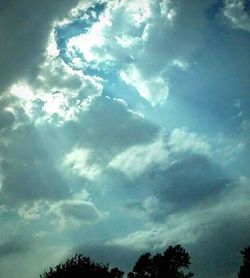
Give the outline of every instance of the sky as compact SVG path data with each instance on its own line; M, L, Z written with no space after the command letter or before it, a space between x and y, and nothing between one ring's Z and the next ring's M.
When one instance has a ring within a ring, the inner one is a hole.
M98 261L120 267L123 271L129 271L139 255L149 251L153 253L164 251L169 245L181 244L191 255L191 269L197 278L234 278L241 264L240 250L250 244L250 173L250 78L250 0L122 0L98 1L76 0L0 0L0 278L26 278L37 277L47 268L77 253L94 258Z

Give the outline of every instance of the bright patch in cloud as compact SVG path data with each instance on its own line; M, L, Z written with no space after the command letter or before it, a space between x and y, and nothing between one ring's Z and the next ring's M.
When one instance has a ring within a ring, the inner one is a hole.
M65 156L64 161L64 165L72 171L72 173L81 176L85 177L88 179L92 180L96 178L101 172L102 169L97 165L92 162L91 163L92 153L94 153L90 150L81 148L74 148L70 153Z
M236 28L245 30L249 32L250 32L250 18L249 13L245 10L244 5L245 0L226 0L225 2L225 6L223 10L223 13L226 18L231 22L233 28Z
M150 79L145 79L140 76L140 72L134 67L130 67L125 71L121 71L120 73L121 79L125 81L127 84L132 86L137 89L138 93L144 98L150 102L153 106L159 104L163 104L166 100L168 96L169 89L168 87L168 83L160 76L154 77L148 78Z
M189 132L187 128L180 128L182 129L177 129L173 130L170 136L169 141L169 145L170 149L174 152L187 152L189 151L202 154L206 154L209 155L210 151L210 146L204 137L192 132Z
M163 136L159 136L152 144L134 146L115 156L109 164L110 167L117 169L123 172L127 176L132 178L141 175L145 171L146 171L149 166L156 165L165 165L169 163L169 153L166 147L166 143Z
M28 101L32 101L34 99L34 95L31 88L24 82L19 82L21 83L14 84L11 88L10 90L11 94L21 99L21 100Z

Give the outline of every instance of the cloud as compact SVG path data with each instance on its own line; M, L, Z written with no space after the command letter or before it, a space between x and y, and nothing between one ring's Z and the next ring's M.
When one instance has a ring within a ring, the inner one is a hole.
M29 243L25 241L21 240L23 239L13 238L15 239L10 239L6 241L0 243L0 257L3 257L8 256L14 254L22 253L27 252L30 248Z
M139 95L153 105L162 104L167 100L171 84L168 79L169 71L173 68L179 67L186 70L190 59L194 53L202 44L202 38L206 20L204 16L205 9L213 2L207 0L205 4L194 0L191 6L182 1L178 4L174 1L163 1L157 2L144 0L139 6L137 2L126 1L112 2L108 2L104 11L95 23L93 23L87 31L83 29L83 34L77 35L69 39L67 43L66 53L67 59L73 62L77 56L76 66L80 64L88 71L88 69L106 71L114 70L119 72L118 78L122 80L127 84L135 88ZM185 45L179 42L185 39ZM190 18L193 19L190 25Z
M235 277L239 270L241 263L241 258L240 251L249 244L250 237L248 232L250 227L249 222L246 218L241 218L240 216L236 218L222 221L221 223L217 223L208 227L204 228L203 232L193 246L192 244L189 249L193 256L193 267L200 276L205 278L212 277Z
M68 251L67 247L63 243L59 246L52 244L49 246L45 246L44 241L42 243L39 239L38 241L32 241L32 248L29 248L26 252L14 253L7 256L1 258L0 266L1 264L0 273L1 277L11 278L20 277L38 277L43 273L45 269L51 268L51 262L55 262L55 264L59 263L63 259L64 259Z
M192 152L196 153L209 155L210 151L210 146L206 139L198 134L193 132L189 132L188 129L183 127L184 128L175 129L171 132L168 144L171 150L172 151L177 153L182 152Z
M61 201L63 202L56 203L51 206L51 212L55 213L59 218L59 224L63 229L68 228L76 227L77 226L88 223L92 223L100 219L101 215L99 211L97 209L90 201L86 200L76 200L72 199L74 200Z
M9 1L5 1L1 3L1 14L0 25L1 41L0 46L1 50L0 55L0 62L1 66L0 73L0 91L1 93L10 85L17 80L25 78L31 79L36 76L37 70L43 59L43 56L47 46L48 38L53 22L63 19L67 15L68 11L78 3L78 0L68 1L43 1L44 2L28 0L23 3L18 1L13 0Z
M70 169L73 173L91 180L95 179L101 172L102 168L95 164L91 164L91 159L92 153L90 150L81 148L76 148L66 155L64 159L64 163L63 163L65 167Z
M46 1L27 0L24 4L11 0L0 3L0 65L0 186L2 241L0 245L1 275L8 278L34 276L43 266L55 263L77 244L82 245L73 249L93 257L98 261L109 262L129 271L139 254L147 251L160 252L170 244L182 243L190 252L195 272L200 277L232 277L239 265L240 249L249 243L249 124L248 102L246 95L249 86L248 41L249 21L248 2L239 0L223 1L175 0L109 1L97 4L97 1ZM5 239L13 229L23 234L35 236L36 243L31 246L20 239ZM225 29L221 24L222 16L232 28ZM234 118L236 107L240 113Z
M197 207L194 207L190 210L176 211L164 221L157 223L148 223L147 227L143 230L138 230L120 238L113 239L113 244L126 248L131 248L137 250L141 254L147 251L154 252L161 252L168 246L172 244L182 244L191 256L192 269L197 277L234 277L239 269L241 259L240 250L249 244L249 223L248 219L249 203L248 199L249 189L249 179L243 176L237 180L231 182L215 202L210 202L204 205L204 203Z
M169 154L166 148L163 136L160 135L159 137L155 139L152 143L148 144L133 146L127 149L113 158L109 164L109 166L113 168L121 171L129 177L134 177L143 174L147 169L151 165L157 165L166 164L168 159Z
M168 92L169 90L168 86L168 82L166 81L161 77L157 76L151 77L145 80L141 75L137 68L135 66L131 66L125 71L121 71L120 74L121 79L125 81L128 85L135 87L140 95L140 96L144 98L148 101L154 106L158 104L163 104L166 100L168 96Z
M250 119L246 119L242 121L241 126L242 130L245 131L249 131L250 129Z
M233 277L237 275L242 259L241 260L240 250L249 245L250 238L249 233L250 224L248 218L249 204L246 196L249 194L249 179L245 177L242 177L232 183L223 196L223 198L211 210L210 221L209 225L202 225L200 233L196 241L190 245L190 250L193 255L193 259L194 267L202 277ZM203 217L206 222L204 215L203 213Z
M83 226L88 224L92 224L98 221L103 217L104 213L101 213L96 207L92 201L88 192L84 190L78 191L74 194L63 200L51 200L47 199L33 200L28 202L22 203L16 211L18 215L24 223L28 224L33 223L46 223L46 227L44 227L40 232L48 233L50 228L57 229L60 233L64 233L65 230L72 229L76 229Z
M111 159L114 155L131 146L150 142L158 132L158 127L146 119L141 115L133 111L127 106L126 102L110 98L104 96L100 96L93 101L87 111L79 115L77 121L70 121L66 122L62 129L69 137L70 141L73 141L77 146L92 150L96 153L101 155L100 159Z
M78 114L88 109L89 106L94 99L102 93L102 88L101 79L84 75L81 71L74 71L68 66L56 57L57 58L48 56L46 61L40 66L40 70L38 72L38 78L34 81L28 84L27 81L23 80L16 83L11 86L8 92L15 97L16 105L12 104L14 111L21 108L28 118L37 125L51 122L60 125L65 121L76 119Z
M140 250L138 250L132 247L124 246L119 245L111 242L99 242L95 243L87 243L74 248L72 253L83 254L84 256L88 256L94 259L98 262L109 263L113 267L118 267L124 271L130 271L133 265L140 254Z
M223 10L223 14L228 20L231 24L232 28L239 29L241 29L249 32L250 30L250 18L249 13L246 8L244 4L248 1L242 0L225 0L225 5Z
M52 199L57 199L66 198L70 194L67 184L57 169L51 153L48 153L48 150L38 132L33 126L25 125L17 129L10 131L8 138L6 136L7 143L2 147L1 152L2 159L1 163L2 175L2 183L1 194L2 198L6 198L10 201L12 200L17 202L21 201L45 198Z
M4 131L7 127L7 129L14 123L15 119L15 115L14 115L13 111L12 111L6 107L5 107L2 109L1 105L0 108L1 106L0 110L1 108L0 115L0 133L3 129Z
M161 169L154 167L148 170L147 175L143 175L135 182L147 188L151 188L152 196L157 200L148 204L147 207L153 220L162 221L171 215L172 213L192 208L203 204L205 205L218 199L220 195L224 190L230 179L225 175L220 167L206 156L197 154L191 154L185 157L179 158L173 162L166 168ZM145 209L145 203L142 203L143 208ZM156 207L155 203L159 203Z

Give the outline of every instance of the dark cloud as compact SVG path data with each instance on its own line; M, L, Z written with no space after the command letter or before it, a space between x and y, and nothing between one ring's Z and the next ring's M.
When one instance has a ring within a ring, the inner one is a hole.
M85 256L88 256L94 259L98 262L106 263L110 263L110 265L114 267L116 266L120 268L121 270L126 271L130 271L139 255L141 255L141 250L134 249L130 247L122 246L112 243L99 242L97 243L89 244L85 244L75 248L72 253L76 253L81 254Z
M56 151L53 153L48 149L49 141L45 143L39 135L38 131L32 126L26 125L9 132L6 138L7 143L1 148L1 153L2 159L1 163L2 175L2 198L19 201L26 200L31 200L44 198L49 199L57 199L66 198L69 194L69 190L62 176L56 168L55 162L56 160Z
M1 1L0 12L0 31L1 35L0 48L0 62L1 66L0 71L0 93L13 82L26 77L31 78L36 75L36 71L43 58L43 55L48 41L48 37L53 22L57 19L61 19L67 15L68 10L76 5L80 1L76 0L70 1L65 0L61 1L57 0L53 1L45 0L46 1L31 0L23 1L12 0L8 1Z
M5 129L9 127L14 123L15 117L13 113L7 110L3 110L1 111L0 112L0 131Z
M147 187L151 186L154 195L157 199L159 203L157 207L155 207L151 215L155 220L160 221L171 213L186 209L191 208L202 203L206 205L217 200L225 188L229 180L225 175L219 165L218 165L205 155L189 154L184 158L180 159L167 169L163 170L156 167L147 172L147 173L138 179L137 183Z
M15 121L16 116L11 108L11 103L14 103L14 101L13 97L4 97L0 99L0 133L2 133L9 129L11 127L12 127Z
M214 197L223 190L227 182L227 180L219 166L213 163L208 157L201 155L196 155L194 154L174 164L160 177L162 183L155 186L159 188L159 191L157 193L158 198L162 201L169 201L176 204L178 208L179 207L185 207L194 204L207 198L212 196Z
M250 233L249 235L250 225L249 218L239 216L234 216L229 219L225 217L225 219L203 227L201 235L196 242L188 247L192 258L192 264L198 277L202 277L206 278L210 277L219 278L236 277L237 272L238 272L242 261L240 253L240 250L249 245L250 241Z
M176 240L168 244L182 244L189 253L191 257L191 269L195 274L196 277L202 277L206 278L210 277L219 278L235 277L238 271L242 261L240 253L240 250L249 245L250 239L249 231L250 223L247 217L234 214L229 218L226 212L219 217L215 216L213 222L206 225L201 225L198 227L199 231L199 236L190 243L176 242ZM162 252L165 247L152 250L139 250L130 246L123 245L121 246L113 243L97 242L99 243L87 244L76 247L71 254L76 253L85 255L95 259L96 261L105 263L109 262L113 266L117 266L126 271L130 271L139 256L145 252ZM196 230L194 230L193 232L195 237ZM166 234L166 240L168 239Z
M65 123L63 130L75 144L83 145L85 147L93 149L96 151L101 151L103 155L107 154L111 155L121 151L131 146L151 141L158 132L159 128L147 120L135 113L129 110L125 103L121 102L121 101L108 98L101 96L96 99L90 106L88 111L82 113L77 121L72 121Z
M67 202L60 205L59 209L62 215L67 218L71 218L77 221L84 222L92 222L98 220L100 216L99 212L97 210L92 203L83 201L81 202Z
M29 243L20 239L10 239L0 244L0 257L4 257L12 254L21 253L28 251L30 248Z

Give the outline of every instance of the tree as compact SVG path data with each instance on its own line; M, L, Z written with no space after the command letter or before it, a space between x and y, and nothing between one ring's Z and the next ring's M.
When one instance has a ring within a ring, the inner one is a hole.
M241 249L241 253L243 257L243 264L240 268L240 272L239 270L238 277L241 278L249 278L250 276L250 246L247 247L242 250Z
M152 257L151 253L148 252L140 256L135 265L133 269L133 273L130 272L128 275L128 278L137 278L152 277L153 267Z
M75 256L59 264L53 268L51 268L43 273L39 278L90 278L94 277L101 278L122 278L124 273L117 268L109 269L108 265L99 264L94 262L88 257L84 257L81 255L75 255Z
M174 246L169 246L163 254L157 254L153 256L149 253L146 253L139 257L139 258L135 264L133 271L128 274L128 278L188 278L193 276L193 274L189 272L190 273L185 274L184 269L189 267L190 263L190 257L189 255L181 245L176 245Z

